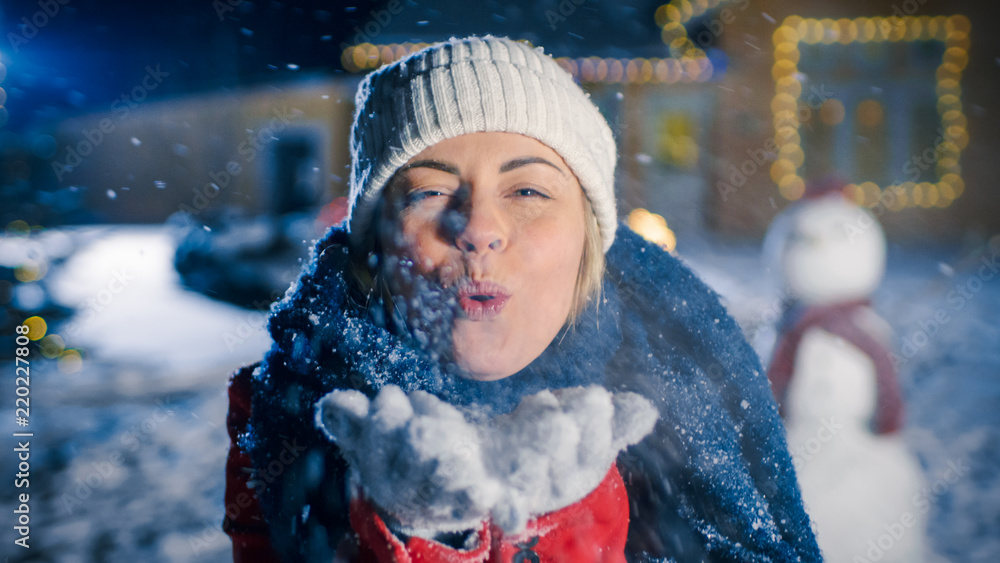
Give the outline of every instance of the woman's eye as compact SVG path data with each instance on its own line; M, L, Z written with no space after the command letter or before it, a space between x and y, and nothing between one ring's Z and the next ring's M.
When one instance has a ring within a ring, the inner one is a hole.
M515 192L516 196L527 197L540 197L548 199L548 196L539 190L532 187L524 187L518 188Z
M422 202L431 198L445 195L444 192L436 190L417 190L407 194L405 200L405 205L408 207Z

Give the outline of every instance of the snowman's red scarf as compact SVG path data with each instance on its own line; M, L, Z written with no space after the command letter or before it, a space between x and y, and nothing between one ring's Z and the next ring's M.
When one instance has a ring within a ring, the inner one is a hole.
M876 410L872 422L872 430L879 435L896 431L902 426L903 406L895 366L890 351L871 334L858 325L852 318L861 308L871 306L867 299L825 306L808 307L797 311L789 311L793 317L792 322L785 323L786 330L781 334L768 370L768 376L782 416L788 415L785 403L788 387L791 381L802 338L810 329L818 328L845 339L870 357L875 367L877 390Z

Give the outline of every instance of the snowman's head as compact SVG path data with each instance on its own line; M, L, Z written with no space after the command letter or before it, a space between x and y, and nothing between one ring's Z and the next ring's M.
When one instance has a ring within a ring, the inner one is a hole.
M792 297L807 305L823 305L864 298L870 295L878 285L884 273L886 252L886 244L884 234L877 220L866 210L838 196L828 196L801 203L790 218L788 233L781 252L781 269L785 284Z

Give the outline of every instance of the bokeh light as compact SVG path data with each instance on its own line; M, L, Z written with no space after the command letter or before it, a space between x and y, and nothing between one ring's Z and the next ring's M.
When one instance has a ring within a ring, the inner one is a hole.
M40 344L41 353L45 357L51 359L58 358L65 349L65 343L62 338L62 337L57 334L50 334L41 339Z
M83 358L79 351L75 349L69 349L62 352L58 357L57 361L59 370L65 374L72 374L81 370L83 366Z
M637 208L630 212L627 219L627 223L630 228L645 239L661 247L670 252L675 250L677 242L676 236L673 231L669 228L666 221L662 216L652 213L645 209L641 208Z
M24 320L22 324L27 326L29 331L27 335L30 340L35 341L42 339L46 334L48 327L46 321L42 318L38 316L33 316Z
M840 100L834 99L830 99L823 102L819 111L820 120L825 124L831 126L840 124L843 120L846 112L843 104Z
M858 123L865 127L875 127L881 124L884 118L883 109L881 103L876 100L868 99L858 103L857 114Z

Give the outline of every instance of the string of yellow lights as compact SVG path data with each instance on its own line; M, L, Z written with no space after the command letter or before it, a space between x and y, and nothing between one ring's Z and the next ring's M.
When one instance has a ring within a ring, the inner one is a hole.
M770 170L772 179L785 199L792 201L799 199L805 191L805 182L799 173L805 158L799 133L802 86L798 66L800 57L799 43L831 45L837 43L844 45L857 42L942 41L945 47L942 61L936 72L937 109L941 117L943 134L933 150L938 182L908 182L882 187L870 181L845 186L845 194L860 205L873 207L881 203L889 209L948 207L964 192L965 185L961 175L960 154L968 144L967 121L961 102L961 78L968 61L970 22L965 16L928 16L882 17L847 19L812 19L793 15L786 18L773 34L774 56L772 75L775 82L775 93L771 105L778 155ZM836 103L820 107L821 119L833 123L843 118L843 105L837 100L827 100ZM881 108L858 108L868 114Z
M704 82L712 78L714 70L711 62L704 52L688 39L684 24L692 18L702 15L708 10L734 0L679 0L659 6L654 15L655 22L662 30L662 37L665 43L670 46L672 57L664 58L604 58L596 57L574 58L561 57L556 59L561 66L582 83L665 84ZM342 52L341 59L344 68L350 72L362 72L372 70L400 59L429 45L428 43L410 43L379 45L364 43L348 47Z
M735 0L697 0L693 2L688 0L674 0L658 7L654 15L655 22L661 29L661 37L664 43L669 46L672 56L679 58L700 58L705 56L705 52L691 40L685 24L693 18L699 17L709 10L734 1Z
M577 58L559 57L556 62L582 83L614 83L629 84L660 83L664 84L704 82L712 78L713 70L711 62L706 56L679 58L605 58L595 57ZM366 43L348 47L343 51L341 59L345 69L351 72L361 72L371 70L395 61L429 45L428 43L413 43L378 45Z

